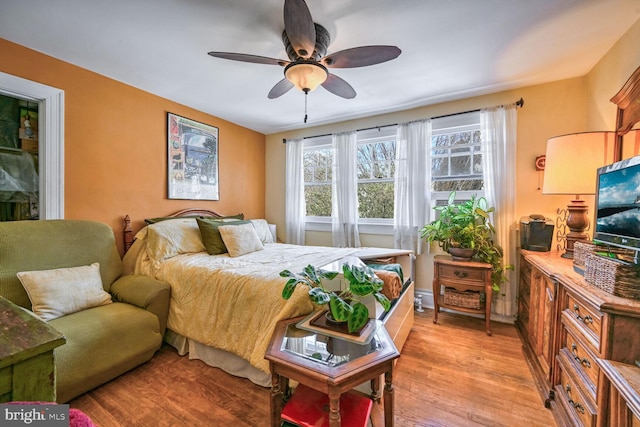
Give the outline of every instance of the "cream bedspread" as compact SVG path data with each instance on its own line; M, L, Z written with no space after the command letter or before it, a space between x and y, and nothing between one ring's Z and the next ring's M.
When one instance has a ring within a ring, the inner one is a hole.
M269 372L268 363L264 358L275 324L280 320L310 313L313 309L304 287L299 287L289 300L282 299L281 292L286 280L278 275L284 268L298 273L308 264L320 267L355 253L359 249L349 248L334 248L273 243L264 245L264 250L233 258L227 254L211 256L205 252L179 255L164 261L157 270L148 259L138 258L135 268L135 273L150 275L171 285L171 298L168 321L168 328L177 333L207 345L231 352L249 361L251 365L265 372Z

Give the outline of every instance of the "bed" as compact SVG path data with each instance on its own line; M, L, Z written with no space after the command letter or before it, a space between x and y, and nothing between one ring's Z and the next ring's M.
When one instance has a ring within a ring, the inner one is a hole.
M171 299L165 341L177 349L179 353L204 362L234 375L246 378L259 385L270 386L271 382L268 365L264 356L277 321L312 313L314 309L303 286L298 288L289 300L282 299L281 293L285 280L278 273L284 269L300 271L309 264L330 269L346 257L357 257L366 261L380 263L399 262L405 272L404 285L389 312L380 314L396 345L400 350L413 323L413 257L410 251L372 248L339 248L315 246L302 246L276 243L275 230L264 219L246 220L240 215L226 217L212 211L200 209L188 209L160 218L147 220L149 224L133 235L130 217L125 217L124 240L126 253L123 259L126 273L145 274L167 282L171 287ZM224 250L216 246L220 237L224 237ZM213 238L212 227L222 236Z

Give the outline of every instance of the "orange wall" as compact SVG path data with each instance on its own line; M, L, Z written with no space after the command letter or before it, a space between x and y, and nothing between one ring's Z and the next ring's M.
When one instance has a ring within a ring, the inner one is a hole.
M265 139L264 135L78 67L15 44L0 38L0 71L64 90L65 104L65 219L90 219L105 222L113 228L119 241L123 215L128 214L132 217L134 231L141 228L143 218L163 215L188 207L203 207L225 214L244 212L248 218L265 218ZM219 128L219 161L220 201L167 200L167 111Z

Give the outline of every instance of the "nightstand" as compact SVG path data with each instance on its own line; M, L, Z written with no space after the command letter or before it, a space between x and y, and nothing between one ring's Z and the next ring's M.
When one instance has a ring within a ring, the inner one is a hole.
M440 308L445 308L456 311L477 314L484 314L487 335L491 336L490 319L492 295L492 283L491 279L492 269L491 264L471 261L455 261L449 256L439 255L434 257L434 274L433 285L434 307L434 323L437 323ZM445 291L463 297L468 296L472 303L468 305L451 301L445 298L449 295L442 295L443 286ZM484 302L480 297L484 292ZM472 300L477 298L477 306ZM477 291L477 294L465 291Z

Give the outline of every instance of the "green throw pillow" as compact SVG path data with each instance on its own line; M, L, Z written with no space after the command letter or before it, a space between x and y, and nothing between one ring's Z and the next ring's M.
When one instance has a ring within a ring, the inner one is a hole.
M216 255L226 253L228 252L218 229L219 226L228 225L237 225L251 223L250 221L245 221L241 220L235 221L224 221L220 218L196 218L201 235L203 243L207 251L211 255Z
M165 217L149 218L144 220L147 225L150 225L162 221L183 218L193 218L216 219L218 220L223 219L231 219L244 220L244 213L240 213L235 215L218 217L207 217L200 215L193 215L177 217Z

